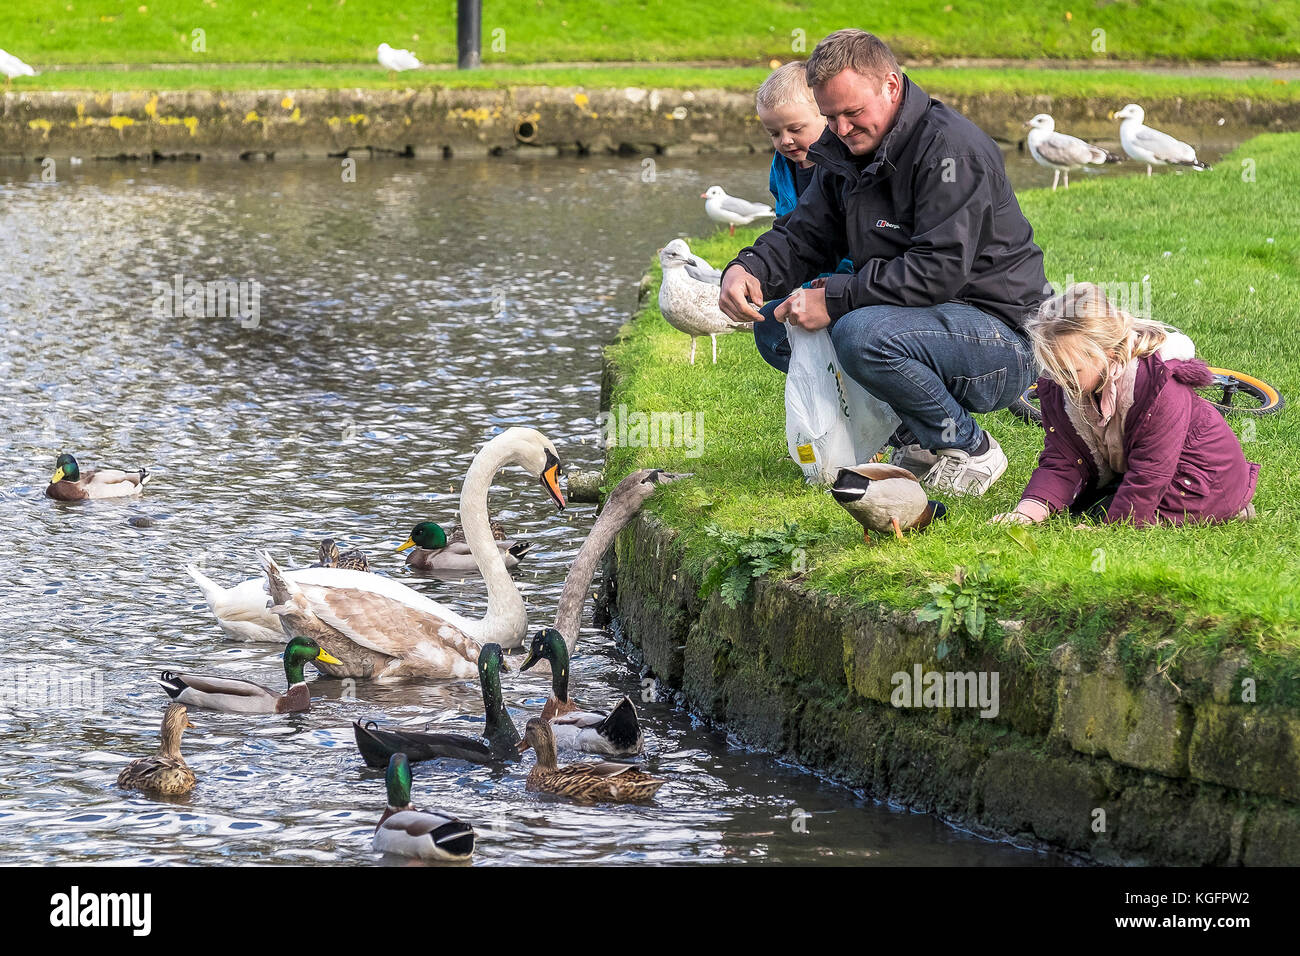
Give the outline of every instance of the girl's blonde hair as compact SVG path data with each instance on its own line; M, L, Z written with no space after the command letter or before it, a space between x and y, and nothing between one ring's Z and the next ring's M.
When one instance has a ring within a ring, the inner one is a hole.
M1062 388L1076 405L1084 404L1084 396L1074 366L1081 358L1102 368L1101 388L1109 383L1111 363L1126 366L1130 360L1155 353L1176 329L1159 321L1137 317L1113 305L1099 286L1092 283L1077 283L1045 301L1027 327L1034 355L1039 368Z

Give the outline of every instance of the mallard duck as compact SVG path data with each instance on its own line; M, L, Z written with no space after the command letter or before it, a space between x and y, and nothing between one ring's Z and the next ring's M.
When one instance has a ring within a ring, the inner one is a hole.
M520 464L536 477L561 510L565 501L558 483L559 459L551 442L537 430L515 427L503 432L484 445L470 466L462 488L461 503L469 544L480 566L488 591L487 614L475 621L438 604L435 611L418 610L373 592L342 586L320 586L288 578L268 555L259 555L274 604L271 610L279 615L287 632L311 637L343 663L329 672L338 677L368 678L383 682L411 679L466 678L476 675L481 643L493 642L509 648L521 645L528 631L525 604L493 541L487 518L487 493L496 472L509 464ZM358 572L329 571L339 575Z
M508 670L500 646L494 643L484 644L477 661L485 716L484 744L480 739L459 734L418 732L401 729L381 729L373 722L354 721L354 733L358 748L367 764L376 768L385 766L394 753L403 752L411 762L440 758L459 759L482 764L517 760L520 737L503 702L500 678L501 671Z
M572 764L558 767L556 745L551 723L540 718L531 718L526 725L524 740L517 746L521 754L532 748L536 754L536 763L527 778L526 787L527 791L557 794L585 803L610 802L632 802L649 799L666 781L651 776L627 764L608 762Z
M185 729L194 727L188 720L186 706L172 702L166 709L161 723L160 744L155 754L134 760L122 769L118 777L118 786L124 789L137 789L169 796L184 795L194 788L196 780L195 775L185 762L180 750L181 739Z
M474 850L475 833L471 826L450 815L414 808L411 804L411 770L406 755L400 752L392 754L386 774L387 806L376 827L372 842L373 849L380 852L431 860L460 861L470 859Z
M283 658L288 691L281 695L262 685L250 681L202 675L180 674L165 670L158 681L172 699L201 708L234 713L286 713L310 710L310 696L304 677L304 665L310 661L337 665L337 660L327 653L315 642L307 638L295 637L287 644Z
M551 664L552 694L542 711L542 718L550 721L555 738L560 747L611 756L633 756L641 752L645 744L635 708L626 695L609 714L584 710L568 697L569 659L565 638L554 628L539 630L534 637L528 658L519 670L526 671L543 658Z
M48 498L64 501L125 497L139 494L150 477L148 470L143 468L133 473L108 469L82 472L77 461L73 455L65 453L58 456L55 471L45 492Z
M318 566L326 568L336 568L366 572L370 571L368 561L364 553L358 549L341 552L336 542L329 537L321 541Z
M466 541L463 527L454 529L450 536L437 522L425 521L416 525L407 540L397 551L402 552L413 548L406 558L406 564L415 569L428 571L478 573L478 564ZM493 538L507 569L515 568L532 547L531 541L517 541L508 539L501 525L493 520L491 527Z
M935 520L944 518L948 510L942 502L928 499L918 478L909 470L891 464L874 462L840 469L831 491L832 496L864 529L864 540L871 544L870 530L885 533L893 532L899 540L904 540L902 530L922 531Z

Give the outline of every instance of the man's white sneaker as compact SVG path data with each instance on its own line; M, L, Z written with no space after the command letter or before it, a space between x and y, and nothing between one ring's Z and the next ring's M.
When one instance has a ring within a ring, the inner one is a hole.
M919 479L923 479L938 462L938 457L935 453L925 449L918 444L913 443L894 448L889 459L890 464L903 468L911 472Z
M1008 461L998 442L989 434L989 448L984 454L975 456L956 448L942 449L937 452L938 461L922 479L923 484L935 491L978 496L984 494L1006 470Z

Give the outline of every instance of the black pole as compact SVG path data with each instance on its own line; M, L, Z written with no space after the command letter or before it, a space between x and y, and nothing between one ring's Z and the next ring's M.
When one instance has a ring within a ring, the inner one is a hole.
M457 23L458 69L473 69L481 67L481 0L457 0Z

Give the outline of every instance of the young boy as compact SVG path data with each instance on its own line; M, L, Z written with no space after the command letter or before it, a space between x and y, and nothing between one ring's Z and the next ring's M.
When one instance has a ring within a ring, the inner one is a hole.
M808 155L808 150L822 135L826 128L825 118L820 112L806 80L805 62L795 61L776 68L760 86L756 95L756 105L759 118L775 149L769 180L769 188L775 199L775 210L778 217L790 214L797 204L798 198L812 181L816 166ZM783 363L775 366L781 371L787 371L789 349L783 324L772 319L754 324L755 340L761 352L765 349L780 355ZM850 274L856 272L851 259L843 258L833 271ZM807 288L819 286L830 273L831 262L824 267L829 270L802 287Z
M756 95L757 114L775 149L769 180L769 187L775 199L775 210L778 216L787 215L793 210L801 193L812 180L815 165L808 157L807 150L824 133L826 122L818 109L805 77L805 65L801 60L780 66L761 84Z

